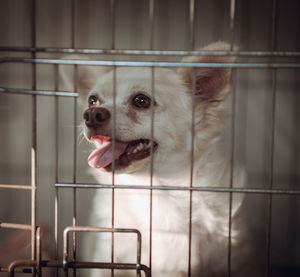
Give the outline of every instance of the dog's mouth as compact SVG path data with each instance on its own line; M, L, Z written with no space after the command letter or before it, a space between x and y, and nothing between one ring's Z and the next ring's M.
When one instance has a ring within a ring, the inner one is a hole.
M97 135L89 139L93 141L98 145L97 149L93 151L90 155L88 159L88 163L91 167L98 168L102 169L106 171L112 171L113 157L115 162L114 163L115 169L123 168L131 164L133 161L145 159L151 155L152 141L148 139L140 139L127 142L117 140L116 139L114 145L111 138ZM157 143L153 141L153 153L157 148Z

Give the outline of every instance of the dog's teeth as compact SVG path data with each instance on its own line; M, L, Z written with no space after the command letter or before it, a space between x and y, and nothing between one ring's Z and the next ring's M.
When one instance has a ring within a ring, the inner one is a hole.
M137 153L138 151L136 147L133 151L133 153Z
M150 148L151 146L151 141L148 141L148 142L144 144L145 149L146 148Z
M127 157L128 156L132 154L129 152L126 153Z
M144 146L144 144L143 143L139 143L139 145L134 149L138 151L139 151L143 150Z

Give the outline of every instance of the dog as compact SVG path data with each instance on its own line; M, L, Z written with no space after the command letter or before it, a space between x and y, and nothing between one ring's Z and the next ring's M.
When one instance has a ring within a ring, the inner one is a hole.
M227 67L181 67L177 69L162 68L126 67L108 68L102 67L78 66L78 88L81 100L86 107L83 114L84 124L84 137L96 147L89 157L87 162L92 168L97 181L101 184L109 184L139 186L153 186L154 190L144 189L114 189L114 228L138 229L142 235L142 263L151 267L152 277L172 277L187 276L189 269L192 276L227 276L228 268L230 193L224 192L155 189L155 187L222 187L229 188L232 176L233 184L243 188L245 181L245 174L242 168L235 168L231 177L230 163L224 156L220 147L226 107L226 98L230 93L232 85L232 69ZM243 272L249 247L245 239L246 228L240 212L243 201L242 194L233 194L231 209L231 276L247 276ZM112 228L112 191L107 189L99 189L95 194L92 216L92 225ZM136 263L136 236L115 233L114 238L114 262L123 263ZM90 260L97 262L111 262L112 237L100 234L94 237L87 248L91 255ZM236 56L222 56L204 55L183 58L183 62L194 63L235 63ZM231 46L224 42L215 42L202 49L212 51L229 51ZM91 270L92 276L110 276L110 270ZM115 276L134 276L136 272L124 271L115 270ZM63 74L65 82L72 83L73 75L65 70Z

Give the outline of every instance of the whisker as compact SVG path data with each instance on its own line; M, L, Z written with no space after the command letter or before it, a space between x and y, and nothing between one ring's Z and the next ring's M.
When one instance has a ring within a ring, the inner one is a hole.
M85 139L84 134L82 129L78 135L78 144L81 145L81 144L84 140Z

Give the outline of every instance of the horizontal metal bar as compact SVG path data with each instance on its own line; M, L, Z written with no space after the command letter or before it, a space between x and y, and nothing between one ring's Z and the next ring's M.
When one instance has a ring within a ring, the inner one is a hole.
M110 189L114 188L119 189L131 189L154 190L164 190L187 191L192 191L215 192L223 192L244 193L265 194L287 194L300 195L300 190L276 189L271 189L249 188L243 188L209 187L191 187L169 186L156 186L130 185L120 185L98 184L82 184L62 183L58 183L54 185L58 188L93 188L91 189L99 188Z
M13 184L15 185L5 184L0 184L0 189L15 189L28 190L32 190L32 187L28 185L17 185Z
M91 262L79 262L81 261L75 262L71 261L69 262L68 263L68 267L71 268L86 268L93 269L91 268L98 269L110 269L129 270L136 270L137 268L136 264L128 263L111 263ZM42 268L43 267L62 267L63 263L59 261L41 261ZM141 265L139 269L145 272L147 271L150 272L149 268L145 265Z
M0 63L22 63L45 64L53 64L76 65L104 66L132 67L192 67L225 68L256 69L264 69L287 68L300 68L300 63L237 63L197 63L175 62L150 62L116 61L104 61L82 60L54 59L42 59L20 58L4 58L0 59Z
M22 269L15 269L14 271L17 273L32 273L32 270L29 268L24 268ZM0 265L0 272L6 272L6 274L9 270L8 268L2 267Z
M120 49L99 49L77 48L67 48L45 47L39 47L35 48L31 47L4 47L0 47L0 51L21 52L39 52L54 53L77 54L92 54L115 55L135 55L142 56L140 55L149 56L191 56L204 55L221 56L228 55L246 57L300 57L300 51L273 51L275 52L267 51L221 51L197 50L193 51L177 50L142 50Z
M107 269L126 270L137 270L137 266L136 264L126 263L109 263L91 262L69 262L68 265L68 267L73 268L90 268ZM143 265L140 265L140 268L138 268L146 273L146 276L150 276L150 270L147 266Z
M34 90L20 89L16 89L0 87L0 93L5 93L22 94L35 95L48 96L52 96L71 97L75 97L79 96L79 93L74 92L62 91L61 92L55 91Z
M136 264L126 263L111 263L89 262L81 262L79 261L75 262L71 261L73 262L68 262L68 267L70 268L93 269L105 269L128 270L136 270ZM37 267L37 261L27 260L20 260L12 262L8 269L4 268L0 268L4 271L9 271L9 276L13 277L15 272L32 273L31 269L24 268L20 270L17 270L18 267ZM40 262L41 267L56 268L63 268L63 262L58 260L44 260ZM146 277L150 277L151 273L150 269L146 265L141 265L140 270L144 271Z
M66 235L70 232L103 232L122 233L133 233L137 234L139 239L141 238L141 233L136 229L115 228L108 228L89 226L68 226L70 227L66 227L64 231L65 235Z
M12 229L25 230L31 230L31 225L25 224L10 223L0 222L0 228Z
M8 269L8 276L10 277L14 277L14 274L17 268L22 267L29 267L33 266L33 267L37 266L37 265L36 261L30 260L18 260L11 263ZM24 268L23 270L25 270Z

